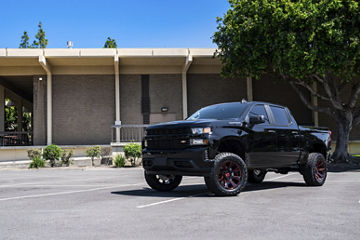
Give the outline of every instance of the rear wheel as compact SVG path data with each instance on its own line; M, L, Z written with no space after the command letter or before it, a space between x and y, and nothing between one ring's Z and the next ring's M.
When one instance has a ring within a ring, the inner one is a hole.
M248 182L253 183L260 183L264 180L266 173L266 171L264 170L256 169L252 169L254 170L249 170L248 173Z
M215 158L215 162L210 174L208 177L205 177L205 182L208 189L216 195L223 196L233 196L239 194L242 189L246 186L247 180L247 168L245 163L238 155L231 153L219 153Z
M163 175L147 174L145 171L145 179L148 185L153 189L159 191L170 191L178 187L181 182L182 178L182 176L176 175Z
M326 179L327 175L327 170L326 161L324 157L321 153L310 153L306 164L303 168L302 171L304 180L308 186L319 186L323 185Z

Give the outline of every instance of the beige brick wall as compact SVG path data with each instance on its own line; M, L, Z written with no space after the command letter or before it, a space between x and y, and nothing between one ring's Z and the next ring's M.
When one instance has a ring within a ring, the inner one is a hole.
M149 85L150 101L150 107L151 115L158 115L154 116L165 121L170 120L180 120L183 118L182 113L182 82L180 74L163 74L161 75L150 75ZM168 107L168 112L164 113L161 113L161 107L165 107L164 106Z
M143 120L141 112L141 75L120 75L120 117L123 124L142 124Z
M115 116L114 79L114 75L55 75L53 78L53 143L58 144L109 144L111 140L111 127L114 123Z
M181 75L177 74L157 74L153 75L150 75L149 82L150 106L151 116L158 115L166 115L162 118L167 119L168 115L178 120L182 119L182 103L181 80ZM143 117L141 111L141 75L120 75L120 89L121 107L120 111L122 124L143 124ZM161 114L161 107L166 106L170 109L167 113Z
M246 97L246 79L237 80L239 79L225 79L221 78L219 74L188 74L187 78L188 94L188 110L189 116L196 111L201 108L212 104L235 101L240 101Z
M53 80L53 142L57 144L109 144L111 135L110 126L114 124L115 105L114 92L114 75L54 75ZM203 107L211 104L234 101L240 101L246 97L246 79L222 79L219 74L188 74L188 110L190 114ZM253 92L254 100L271 102L287 106L300 124L312 124L312 113L304 105L298 96L287 83L279 81L273 76L269 75L260 80L253 80ZM175 119L182 119L182 99L181 74L165 74L163 75L150 75L150 108L153 115L161 115L161 107L166 105L170 111L164 114ZM141 103L141 75L120 75L120 83L121 119L123 124L142 124ZM46 76L43 81L34 80L34 144L46 144ZM319 114L320 125L329 127L336 132L336 125L327 115ZM360 125L352 130L351 139L360 139Z

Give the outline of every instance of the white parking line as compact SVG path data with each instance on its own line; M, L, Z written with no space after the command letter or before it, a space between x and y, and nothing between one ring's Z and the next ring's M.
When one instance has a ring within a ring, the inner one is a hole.
M270 179L269 179L266 181L271 181L283 178L296 174L298 173L290 173L292 174L288 174L281 176Z
M166 200L152 203L143 205L136 206L136 208L140 209L154 206L162 204L164 204L176 201L182 200L188 198L195 197L204 194L204 192L196 194L195 195L191 195L186 197L182 197ZM287 175L276 177L268 180L266 181L271 181L279 179L290 176L295 174L297 173L292 173ZM196 178L194 177L187 177L190 178ZM192 183L195 184L197 183Z
M60 187L106 187L110 185L106 184L25 184L20 184L16 185L0 186L0 188L28 188L45 187L55 187L53 188Z
M89 192L107 189L115 188L119 187L136 186L143 185L143 183L139 183L135 184L127 184L110 186L97 188L88 189L84 190L71 191L59 192L49 193L39 194L29 195L10 197L4 198L0 198L0 201L14 200L32 198L44 197L53 196L64 195L78 193Z
M29 185L29 183L15 183L17 184L12 184L0 185L0 188L5 188L17 186L25 185Z
M14 186L31 185L43 185L42 182L38 181L34 182L24 182L20 183L8 184L0 185L0 188L6 188ZM85 181L82 179L59 179L54 182L52 182L52 184L57 185L62 185L62 183L75 183L77 182L83 183ZM104 181L117 179L115 178L117 177L110 176L112 177L106 177L88 178L87 180L92 182L98 180ZM120 177L130 176L130 174L122 174L124 175L120 175ZM95 185L93 184L89 184L89 186ZM106 185L106 183L103 185L102 186ZM83 184L78 184L81 185ZM48 177L47 175L46 177ZM67 184L63 184L65 185ZM77 184L73 184L75 185Z
M158 205L167 203L176 201L184 199L198 196L204 194L204 192L200 193L184 197L181 197L167 200L151 203L149 204L136 206L136 208L140 209L144 208Z
M153 206L166 203L172 202L184 199L186 197L179 197L181 198L176 198L168 200L157 202L149 204L136 206L136 208L140 208L139 209Z

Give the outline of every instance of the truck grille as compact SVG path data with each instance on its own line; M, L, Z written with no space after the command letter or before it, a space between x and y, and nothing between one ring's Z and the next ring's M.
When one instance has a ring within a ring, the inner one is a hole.
M187 134L191 133L190 128L161 128L157 129L148 129L147 131L147 135L176 135Z
M153 137L151 138L147 138L147 143L148 147L147 148L151 150L164 150L181 149L185 148L189 146L189 139L187 138L163 138Z

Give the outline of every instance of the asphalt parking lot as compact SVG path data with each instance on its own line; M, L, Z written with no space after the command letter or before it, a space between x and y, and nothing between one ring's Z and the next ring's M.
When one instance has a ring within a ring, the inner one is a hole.
M185 177L179 188L169 193L160 193L150 190L144 181L142 168L116 169L102 168L91 168L87 169L52 169L30 170L0 170L0 239L216 239L359 239L360 233L360 171L338 172L329 173L327 181L323 187L305 187L301 174L295 173L281 175L270 173L266 176L265 182L259 185L249 185L238 197L214 197L207 191L202 178L192 177Z

